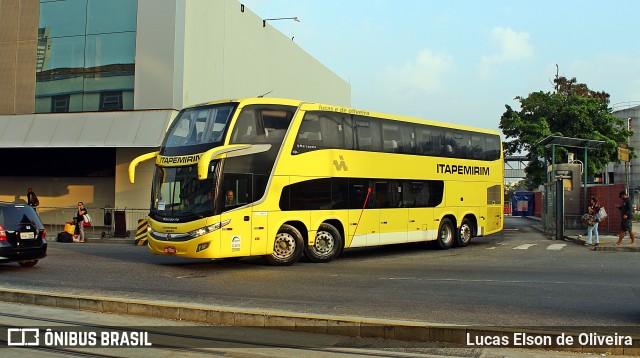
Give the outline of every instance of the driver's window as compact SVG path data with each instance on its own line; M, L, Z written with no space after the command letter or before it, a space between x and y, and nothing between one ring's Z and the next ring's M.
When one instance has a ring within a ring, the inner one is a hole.
M223 211L250 203L252 201L251 194L251 175L247 174L226 174L223 183L224 183L223 202Z

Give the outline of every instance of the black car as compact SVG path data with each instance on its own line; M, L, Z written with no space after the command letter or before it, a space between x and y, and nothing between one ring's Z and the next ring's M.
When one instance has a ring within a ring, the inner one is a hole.
M31 207L25 204L20 204L0 202L0 262L17 262L24 267L33 267L38 261L46 256L47 246L45 229L36 211Z

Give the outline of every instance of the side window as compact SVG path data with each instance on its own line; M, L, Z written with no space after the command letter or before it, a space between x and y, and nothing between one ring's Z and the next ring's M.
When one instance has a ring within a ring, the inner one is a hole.
M401 149L403 145L399 127L398 124L386 123L389 121L383 121L382 126L382 138L383 150L384 152L395 153L401 152Z
M231 137L230 144L258 144L262 143L281 144L292 119L295 108L283 106L256 106L244 107L235 124Z
M375 208L386 208L390 207L389 189L389 185L387 181L375 181L374 186L375 192L374 190L375 202Z
M500 158L501 147L500 146L500 140L499 136L494 135L490 135L486 137L486 159L489 160L496 160Z
M348 204L349 198L349 183L348 179L344 178L331 178L331 203L332 209L345 209L349 208Z
M486 135L482 134L475 133L471 135L471 158L474 159L482 159L480 160L486 159L486 154L485 139Z
M319 115L315 113L311 112L310 113L306 113L302 121L296 138L296 142L292 153L296 154L313 150L318 149L322 147L322 132Z
M447 132L445 138L446 156L456 158L470 158L470 142L471 142L469 133L465 131L452 130Z
M365 203L370 185L369 180L365 179L349 179L348 205L349 209L362 209ZM372 195L369 195L369 199L365 208L373 208L375 203L373 202Z
M223 181L223 190L221 197L222 204L221 206L223 212L252 202L252 195L251 191L252 177L250 174L225 174Z
M437 206L442 202L444 183L443 181L404 181L402 184L403 189L402 198L402 205L405 207L433 207Z
M400 152L404 154L416 154L416 140L414 130L414 125L407 123L399 123L401 139Z
M417 133L417 138L418 154L434 156L447 156L447 153L453 152L453 147L447 146L444 142L444 132L440 127L424 126L419 126L416 131Z
M289 185L283 191L280 201L280 206L282 210L324 210L331 209L331 180L330 178L305 181Z
M366 151L382 151L381 134L380 123L374 118L355 117L354 128L356 135L356 149Z
M314 112L306 112L304 118L300 126L292 154L296 154L318 149L353 149L353 138L352 121L350 115L331 112Z

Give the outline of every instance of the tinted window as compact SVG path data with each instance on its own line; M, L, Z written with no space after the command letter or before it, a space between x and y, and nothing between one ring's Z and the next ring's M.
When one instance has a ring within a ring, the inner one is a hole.
M355 148L359 150L370 151L382 151L382 145L381 126L378 120L374 118L355 117L354 124L355 137L356 139Z
M306 181L287 186L286 189L281 196L280 204L281 210L316 210L331 209L331 179L329 178Z
M237 120L233 130L230 143L233 144L259 144L263 143L276 144L281 144L284 139L286 132L293 117L295 107L273 106L255 106L244 107Z
M443 196L444 181L409 181L351 178L325 178L311 180L285 186L280 199L280 207L282 211L293 210L357 209L363 209L367 196L369 197L365 209L378 208L419 207L434 207L441 204Z
M32 224L42 228L42 224L37 214L31 207L24 205L11 205L7 206L0 206L0 223L6 230L15 230L22 224Z

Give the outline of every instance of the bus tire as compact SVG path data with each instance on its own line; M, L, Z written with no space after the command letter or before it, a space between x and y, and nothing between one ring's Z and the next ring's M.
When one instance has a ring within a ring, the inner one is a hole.
M453 244L455 240L455 236L456 231L452 222L449 219L445 218L441 222L438 230L438 234L436 242L439 249L444 250L449 249Z
M468 245L471 240L473 236L473 227L474 227L470 219L464 218L457 234L456 241L457 246L464 247Z
M291 265L299 260L303 253L304 247L304 242L301 234L299 230L292 226L284 223L279 229L274 242L274 249L272 254L264 256L265 258L271 265L280 266L286 266Z
M318 263L322 263L329 262L338 256L343 244L343 240L338 230L332 224L322 223L317 231L313 246L306 246L304 251L305 255L311 262Z

